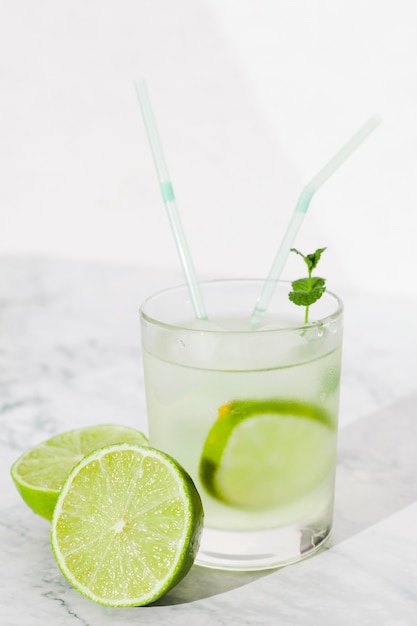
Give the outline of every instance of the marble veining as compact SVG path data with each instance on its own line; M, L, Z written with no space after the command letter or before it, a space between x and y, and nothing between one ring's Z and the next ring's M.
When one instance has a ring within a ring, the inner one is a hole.
M137 624L181 626L266 625L410 626L416 624L417 604L417 422L416 417L417 325L414 316L416 298L392 299L383 294L342 293L346 308L345 339L334 534L326 549L309 560L272 572L244 573L221 572L195 567L179 585L152 606L133 609L109 609L90 602L69 586L58 570L50 548L48 522L33 515L21 501L9 477L9 466L22 451L56 432L92 423L116 421L146 430L146 414L141 362L138 305L152 291L182 280L176 273L162 273L147 267L119 267L33 258L0 258L0 479L1 505L0 528L0 623L4 626L42 626L46 621L62 626L96 626Z

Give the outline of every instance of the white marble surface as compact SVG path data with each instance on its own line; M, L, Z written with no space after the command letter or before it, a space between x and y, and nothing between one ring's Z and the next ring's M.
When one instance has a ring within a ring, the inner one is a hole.
M49 622L58 626L97 626L135 624L182 626L266 625L409 626L416 624L417 604L417 382L417 325L415 314L417 299L350 293L341 294L347 304L335 529L329 548L307 561L273 572L235 574L193 567L184 581L153 606L134 609L108 609L92 603L70 587L59 572L50 549L48 523L32 514L20 499L9 477L9 466L24 449L64 429L100 422L119 421L146 429L144 393L140 358L138 307L141 300L156 289L181 279L174 272L161 274L150 267L125 267L20 257L0 259L0 555L0 621L3 626L39 626Z

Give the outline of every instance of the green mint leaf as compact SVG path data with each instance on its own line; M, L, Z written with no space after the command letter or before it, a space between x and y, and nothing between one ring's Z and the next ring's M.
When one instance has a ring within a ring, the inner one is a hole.
M325 284L325 279L318 277L313 277L311 278L303 278L292 282L292 286L293 290L289 293L289 299L295 304L301 306L308 306L319 300L326 289Z
M295 248L291 248L290 251L295 253L302 257L307 264L306 256L300 252L300 251Z
M302 291L303 292L308 292L311 288L311 279L307 278L302 278L292 282L292 288L294 292Z
M306 292L298 291L293 291L288 294L290 301L299 306L308 306L308 295Z
M295 248L291 248L291 251L294 252L303 258L307 266L310 274L314 268L315 269L320 259L322 254L327 248L319 248L313 253L306 255L302 254L300 251Z
M306 255L303 254L295 248L291 248L291 250L302 257L307 266L308 273L307 277L296 280L292 282L292 290L289 294L290 301L297 305L306 307L305 316L305 323L308 323L309 311L309 306L320 299L326 289L325 283L325 279L318 277L312 277L312 272L316 267L322 254L327 248L319 248L314 253Z
M305 257L307 259L308 265L311 270L315 269L320 259L322 254L326 249L327 248L318 248L314 253L310 254Z

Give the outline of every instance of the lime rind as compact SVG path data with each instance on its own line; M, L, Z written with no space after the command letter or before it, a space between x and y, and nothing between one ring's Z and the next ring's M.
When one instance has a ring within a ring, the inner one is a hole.
M57 497L57 492L46 489L40 488L39 487L35 489L23 482L16 479L14 479L15 485L22 499L25 503L33 512L49 521L52 517L53 512Z
M201 499L191 478L177 462L159 450L134 444L116 444L93 452L79 462L70 473L58 497L51 525L51 543L56 560L64 576L82 594L100 604L115 607L139 606L153 602L178 583L188 572L194 562L198 550L203 522L203 511Z

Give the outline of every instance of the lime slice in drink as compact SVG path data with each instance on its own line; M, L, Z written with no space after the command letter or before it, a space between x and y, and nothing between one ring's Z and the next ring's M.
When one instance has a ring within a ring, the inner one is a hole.
M278 399L262 401L253 400L232 402L220 408L218 418L209 432L202 451L199 472L202 483L211 495L233 506L245 509L262 509L289 504L305 494L319 484L333 468L335 454L335 427L327 413L318 407L296 401Z
M62 433L49 439L26 452L14 462L11 468L11 476L22 498L33 511L43 517L50 520L60 490L67 476L76 463L89 453L96 449L113 443L130 442L141 444L146 444L148 440L144 434L130 427L110 424L102 424L77 429Z
M83 459L70 473L58 497L51 525L51 542L58 565L66 578L79 592L98 603L113 607L139 606L153 602L180 581L192 566L198 549L203 520L203 511L200 497L190 477L180 465L165 453L149 447L132 444L117 444L95 451Z

